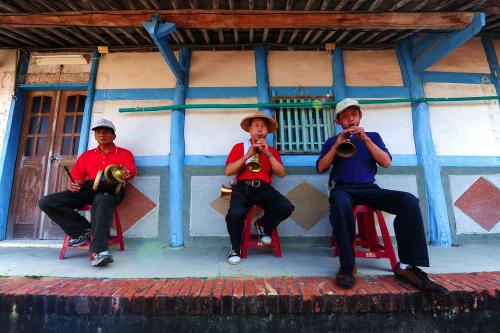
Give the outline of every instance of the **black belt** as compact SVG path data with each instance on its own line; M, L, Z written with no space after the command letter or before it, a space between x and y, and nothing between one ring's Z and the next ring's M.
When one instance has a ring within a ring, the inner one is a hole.
M257 188L269 186L270 184L260 180L240 180L236 183L239 185L243 185L250 186Z

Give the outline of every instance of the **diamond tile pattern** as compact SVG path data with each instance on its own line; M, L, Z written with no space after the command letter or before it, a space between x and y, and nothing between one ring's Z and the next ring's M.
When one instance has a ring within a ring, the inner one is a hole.
M304 227L305 229L309 229L329 212L329 202L327 196L308 183L304 181L298 185L285 196L294 204L295 209L291 216L291 218Z
M117 207L121 222L123 232L125 232L138 222L152 210L156 207L156 203L154 202L132 184L128 184L125 190L125 195L124 199ZM114 229L114 222L113 227Z
M489 231L497 224L500 219L500 190L493 184L481 176L477 181L472 184L453 204L462 211L478 224L486 230Z

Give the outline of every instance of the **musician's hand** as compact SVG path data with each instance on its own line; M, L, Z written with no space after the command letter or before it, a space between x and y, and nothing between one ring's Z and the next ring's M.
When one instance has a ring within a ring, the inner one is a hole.
M257 141L257 145L259 145L259 147L260 151L266 153L264 154L269 155L270 151L265 139L263 138L262 138Z
M257 149L256 151L256 145L254 144L252 144L244 156L245 161L252 157L254 157L252 156L256 153Z
M356 136L357 137L362 141L370 140L369 139L369 138L366 134L366 133L363 127L356 126L352 126L354 127L349 128L351 134Z
M81 189L81 184L76 182L70 182L69 185L69 190L72 192L79 192Z
M338 145L342 143L351 136L350 129L349 127L348 129L344 129L338 136L336 140L336 145Z
M126 168L122 166L122 172L123 178L125 181L129 180L129 179L131 176L130 171Z

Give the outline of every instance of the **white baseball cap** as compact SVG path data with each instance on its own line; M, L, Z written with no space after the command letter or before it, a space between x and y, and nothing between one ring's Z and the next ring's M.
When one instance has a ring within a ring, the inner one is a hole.
M91 129L95 131L98 128L108 128L113 130L113 132L115 132L115 128L114 124L110 121L106 119L99 119L95 121Z
M336 111L337 115L338 115L344 111L348 108L352 106L354 106L358 108L360 111L360 105L358 101L354 99L350 98L345 98L338 103L336 107Z

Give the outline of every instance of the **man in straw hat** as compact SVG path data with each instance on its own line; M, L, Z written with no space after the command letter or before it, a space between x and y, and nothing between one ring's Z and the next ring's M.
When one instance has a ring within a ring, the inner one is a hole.
M337 242L340 248L340 268L336 275L336 282L340 287L351 288L355 282L356 267L353 246L355 234L355 227L352 206L359 204L368 205L376 209L383 210L395 215L394 225L400 262L394 270L395 277L402 280L409 282L425 293L434 294L444 294L448 291L443 287L430 279L418 266L429 267L429 260L422 218L419 206L419 200L411 194L406 192L383 189L375 184L375 176L377 169L377 164L385 168L390 167L392 158L382 139L377 132L366 132L360 125L362 114L358 101L350 98L346 98L338 103L336 108L337 114L335 121L344 129L341 133L327 140L316 163L317 171L321 173L326 172L332 166L330 178L335 184L330 193L330 219ZM344 143L346 139L350 139L351 143L355 145L354 155L342 157L342 149L338 147Z
M98 146L83 153L77 160L70 173L69 190L47 195L39 201L39 207L57 224L62 228L65 233L71 237L69 245L75 247L89 243L91 233L93 238L89 248L92 255L91 265L96 266L103 266L114 261L109 251L107 239L113 218L114 207L123 200L124 192L114 193L93 190L94 181L99 171L105 169L108 165L117 164L122 166L123 179L129 181L137 174L133 155L129 150L115 146L114 141L116 137L114 124L110 121L105 119L99 119L91 126ZM91 203L91 222L74 210Z
M294 208L290 201L271 186L272 177L273 173L282 178L286 175L286 170L277 151L266 143L267 133L276 131L278 125L274 119L261 112L257 112L242 119L240 127L250 134L250 138L235 145L227 157L225 174L229 176L236 175L237 182L232 189L230 205L226 218L227 228L230 238L232 247L228 258L229 264L236 264L240 263L242 236L247 210L252 204L257 204L263 207L265 212L261 220L262 225L255 225L260 241L266 245L271 244L271 233L278 225L282 221L290 216ZM257 156L261 167L255 168L247 165L254 162Z

